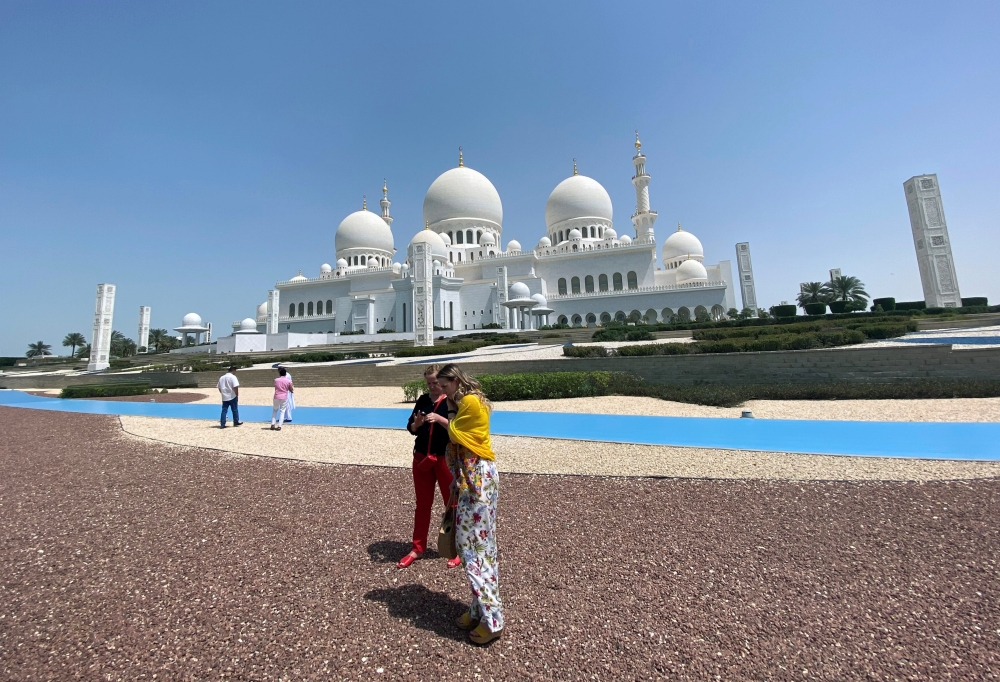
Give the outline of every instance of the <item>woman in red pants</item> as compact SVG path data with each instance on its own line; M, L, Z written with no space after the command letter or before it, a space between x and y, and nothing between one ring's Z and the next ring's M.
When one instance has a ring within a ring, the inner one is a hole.
M397 563L399 568L407 568L425 553L433 503L435 486L439 487L444 503L448 503L452 478L445 457L445 450L449 442L447 400L437 380L438 365L430 365L423 374L429 391L419 398L408 422L407 430L416 437L413 455L413 475L416 497L412 550ZM442 419L436 423L426 420L426 414L437 413ZM460 557L447 562L450 568L461 565Z

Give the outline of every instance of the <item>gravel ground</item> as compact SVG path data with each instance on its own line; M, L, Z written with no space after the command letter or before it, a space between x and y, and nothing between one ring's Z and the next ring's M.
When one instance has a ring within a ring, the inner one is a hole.
M493 440L499 471L516 473L615 476L654 476L725 479L842 480L943 480L994 477L1000 475L1000 463L809 455L700 448L673 447L536 438L495 436ZM127 435L174 444L213 449L233 453L327 463L371 465L408 468L412 458L413 438L403 430L366 429L297 425L286 425L281 432L271 432L265 424L248 422L241 428L220 430L214 422L122 416L120 421Z
M401 572L393 564L407 548L412 509L409 471L373 467L327 466L236 456L122 439L114 418L0 408L0 506L0 678L21 680L384 679L599 679L604 680L995 679L1000 668L1000 539L995 521L1000 512L1000 480L941 483L812 483L631 479L506 475L501 482L499 533L502 589L508 623L504 638L484 650L473 649L450 621L464 609L468 588L461 573L428 558Z
M85 398L78 398L82 400L91 400L133 402L181 403L204 402L208 395L200 393L168 393L164 394L124 396ZM29 393L46 397L57 397L58 391L55 392L55 396L51 393L47 392L30 391Z
M674 416L738 418L743 410L750 409L757 418L780 419L814 419L868 421L958 421L963 422L1000 421L1000 398L966 399L900 400L758 401L750 401L741 408L721 408L681 403L642 397L608 396L610 397L504 402L495 403L496 410L570 412ZM334 387L305 387L296 389L296 404L303 406L413 407L402 402L402 389L395 387L340 388ZM240 404L272 405L273 389L241 387ZM218 403L220 398L215 394L197 402Z

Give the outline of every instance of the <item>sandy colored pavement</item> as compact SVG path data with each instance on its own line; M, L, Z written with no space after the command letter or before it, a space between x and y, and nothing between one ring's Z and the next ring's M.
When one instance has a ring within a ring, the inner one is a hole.
M499 469L504 472L533 474L569 474L603 476L655 476L722 479L845 480L942 480L994 477L1000 475L1000 463L911 460L884 458L830 456L604 443L536 438L496 436L493 440ZM246 422L244 427L221 430L213 422L123 416L119 417L125 433L134 438L250 455L328 463L372 465L403 468L411 466L413 438L403 430L367 429L297 425L287 425L279 432L271 432L266 424Z
M609 396L604 397L545 400L495 403L496 410L560 412L579 412L601 414L738 418L743 410L752 410L756 418L779 419L811 419L869 421L935 421L990 422L1000 421L1000 398L905 400L752 401L738 408L722 408L674 402L642 397ZM403 403L402 389L397 387L303 387L295 391L297 406L376 407L408 407L413 404ZM274 389L241 387L240 404L271 405ZM219 396L215 394L196 402L219 403Z

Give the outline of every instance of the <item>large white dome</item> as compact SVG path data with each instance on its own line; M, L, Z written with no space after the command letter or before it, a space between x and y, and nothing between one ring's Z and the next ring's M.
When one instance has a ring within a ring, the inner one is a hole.
M182 319L182 326L189 327L198 327L202 326L202 319L199 314L193 313L187 313Z
M440 235L432 230L426 229L418 231L409 244L424 243L430 244L432 258L444 261L448 261L448 254L445 242Z
M464 218L474 220L482 220L501 225L503 216L502 205L499 194L491 182L482 174L468 167L461 166L449 170L442 174L432 183L425 196L423 204L423 218L425 222L434 225L444 220Z
M335 248L338 254L347 249L368 249L386 252L390 254L394 252L393 235L387 223L379 216L369 210L361 210L348 215L338 226L335 237Z
M697 282L707 282L708 276L706 268L699 262L692 259L684 261L676 270L677 284L683 284Z
M702 244L692 233L679 229L669 236L665 242L663 248L663 261L665 265L674 259L690 257L699 259L703 259L704 254Z
M530 292L527 286L522 282L514 282L509 289L509 300L518 300L530 298Z
M545 219L548 229L566 220L581 218L596 218L610 222L614 216L611 199L604 187L595 180L586 176L574 175L560 182L551 193L545 206Z
M257 313L256 313L258 317L263 317L267 315L267 303L266 301L258 306L257 307Z

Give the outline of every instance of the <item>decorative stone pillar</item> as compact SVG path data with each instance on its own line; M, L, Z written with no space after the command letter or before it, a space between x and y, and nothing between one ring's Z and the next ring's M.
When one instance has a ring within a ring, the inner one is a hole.
M140 306L139 315L139 319L137 339L137 348L148 348L150 325L150 320L151 308L148 306Z
M433 266L430 245L426 243L418 242L410 245L408 257L410 264L410 271L413 282L414 338L414 346L434 346L433 311Z
M502 266L497 268L497 308L498 314L496 318L504 330L510 328L509 320L510 312L505 306L508 294L507 273L507 266Z
M280 306L279 290L276 289L268 291L266 321L266 334L277 334L279 324L279 304Z
M904 184L913 237L926 307L960 307L962 303L939 186L936 174L911 177Z
M112 284L98 284L97 289L95 308L94 325L91 346L90 359L88 365L88 371L97 371L109 368L110 348L112 329L114 303L116 287Z

